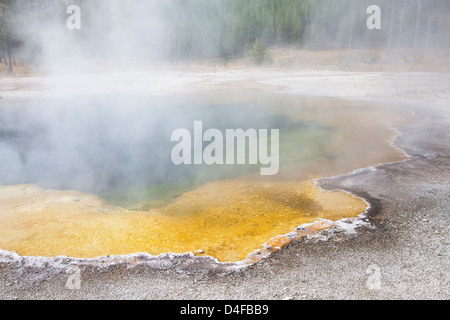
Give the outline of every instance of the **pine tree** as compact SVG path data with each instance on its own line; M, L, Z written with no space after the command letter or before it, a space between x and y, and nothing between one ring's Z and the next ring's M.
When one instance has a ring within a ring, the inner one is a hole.
M13 57L12 52L13 40L10 31L10 10L12 9L12 5L13 1L11 0L0 0L0 48L3 53L4 58L9 72L13 72Z

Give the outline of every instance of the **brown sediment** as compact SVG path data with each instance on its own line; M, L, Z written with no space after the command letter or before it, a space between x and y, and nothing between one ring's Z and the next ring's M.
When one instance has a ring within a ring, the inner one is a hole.
M326 147L330 160L319 163L305 163L282 168L279 175L270 178L251 175L234 179L212 182L184 194L167 206L149 211L130 211L123 208L110 205L98 197L77 192L46 190L30 185L0 187L0 248L26 256L42 256L53 257L63 255L78 258L90 258L109 255L124 255L139 252L145 252L155 255L169 252L176 253L193 252L197 255L213 256L222 262L242 261L251 253L261 251L262 247L276 250L296 239L333 226L318 219L334 221L358 216L366 210L368 203L345 192L323 192L313 185L313 178L336 175L380 163L404 160L405 155L388 143L395 134L385 123L405 118L402 112L385 114L383 108L357 105L342 107L324 102L323 107L316 99L310 107L304 105L297 111L295 99L291 104L285 100L277 112L299 119L315 119L322 124L335 128L336 133ZM296 237L282 236L292 232L297 226L311 224L301 230L296 230ZM258 260L253 254L249 260Z

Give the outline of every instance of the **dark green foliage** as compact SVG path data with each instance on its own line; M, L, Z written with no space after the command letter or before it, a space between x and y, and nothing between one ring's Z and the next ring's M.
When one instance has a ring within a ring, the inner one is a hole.
M9 29L10 19L10 13L11 5L12 1L8 0L0 0L0 60L3 60L11 73L13 67L11 47L11 37Z
M252 50L250 51L250 55L253 61L256 65L261 65L265 64L267 65L273 63L270 53L267 48L263 42L260 38L257 38L254 42Z

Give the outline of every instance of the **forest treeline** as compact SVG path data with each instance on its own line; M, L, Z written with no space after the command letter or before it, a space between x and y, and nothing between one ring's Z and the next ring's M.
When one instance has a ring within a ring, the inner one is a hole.
M19 61L32 64L49 63L65 59L69 60L80 57L104 60L119 58L134 60L175 60L220 58L231 59L249 54L253 55L258 63L263 63L267 47L289 45L311 50L392 49L408 49L414 59L428 50L439 50L448 56L450 25L450 1L446 0L133 0L0 0L0 57L10 70ZM81 7L81 30L67 30L67 7L73 4ZM369 16L366 9L371 5L378 5L381 9L381 30L369 30L365 24Z

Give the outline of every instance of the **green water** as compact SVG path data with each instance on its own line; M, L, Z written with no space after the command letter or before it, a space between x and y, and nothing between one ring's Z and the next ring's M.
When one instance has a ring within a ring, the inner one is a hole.
M175 200L184 193L191 191L204 184L209 182L228 179L246 175L258 173L259 169L259 165L202 165L198 166L190 166L179 180L165 183L132 186L118 189L111 192L101 194L101 197L108 201L110 204L120 206L132 210L141 210L145 211L166 206ZM317 163L329 161L331 156L325 152L328 143L333 132L332 129L315 124L306 126L284 128L280 125L280 168L305 163L315 162Z

